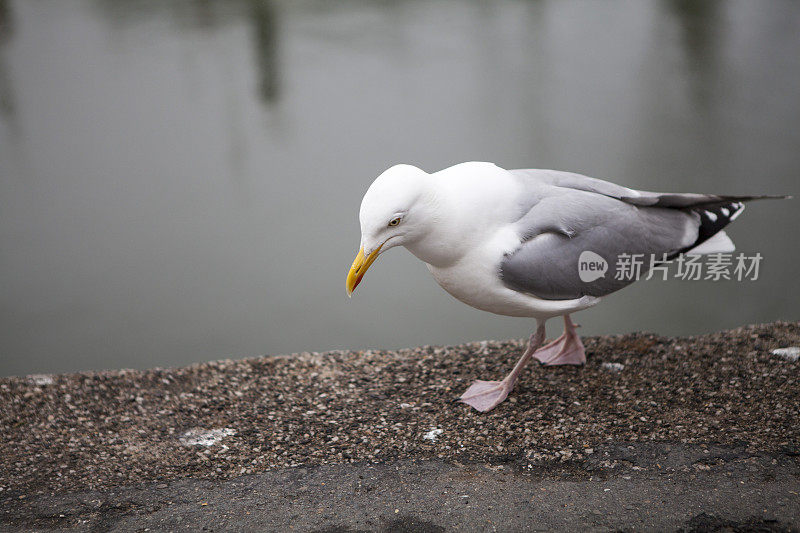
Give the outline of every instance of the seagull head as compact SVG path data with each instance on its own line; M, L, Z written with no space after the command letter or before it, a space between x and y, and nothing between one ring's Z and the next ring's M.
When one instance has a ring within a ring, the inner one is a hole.
M429 175L419 168L409 165L396 165L383 172L371 185L364 196L360 208L361 246L347 276L346 287L349 297L362 279L367 270L380 254L395 246L406 245L423 237L430 222L429 207L426 197L428 179Z

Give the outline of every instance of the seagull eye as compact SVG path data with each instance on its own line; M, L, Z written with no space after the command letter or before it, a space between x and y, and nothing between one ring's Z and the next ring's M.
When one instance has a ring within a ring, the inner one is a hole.
M389 227L393 227L399 225L400 221L401 221L401 217L396 217L392 219L388 224Z

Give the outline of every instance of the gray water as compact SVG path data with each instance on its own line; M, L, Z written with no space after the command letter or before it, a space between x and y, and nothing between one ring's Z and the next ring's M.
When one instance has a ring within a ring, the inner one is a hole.
M466 160L489 160L507 168L536 167L577 171L647 190L797 194L800 175L800 2L635 1L631 2L517 1L378 2L91 0L0 0L0 375L126 367L169 366L220 358L347 348L390 348L528 336L532 322L482 313L455 301L436 285L422 263L400 248L390 251L374 265L351 301L345 296L344 279L359 242L357 212L361 196L374 177L393 163L408 162L432 171ZM778 319L798 320L798 212L796 201L753 203L728 231L741 251L765 256L757 282L642 281L576 317L586 335L646 330L664 334L693 334Z

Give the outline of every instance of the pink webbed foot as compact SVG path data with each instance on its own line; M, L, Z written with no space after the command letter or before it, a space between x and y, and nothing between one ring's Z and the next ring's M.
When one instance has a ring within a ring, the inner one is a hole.
M536 351L532 356L541 363L547 363L551 359L555 358L561 350L565 336L563 333L560 337Z
M530 338L528 346L509 374L501 381L491 381L475 380L459 399L459 400L482 412L489 411L504 401L512 390L522 370L533 354L543 343L545 335L544 321L538 320L536 332Z
M579 338L574 341L563 343L561 350L556 355L549 359L541 362L546 366L557 365L582 365L586 363L585 351L582 343Z
M563 334L556 340L534 353L533 357L542 363L547 366L568 364L573 365L583 365L586 361L585 350L581 340L575 329L576 325L571 320L567 314L564 318L565 330Z
M463 393L459 400L482 412L489 411L504 401L513 388L513 383L505 380L499 381L489 381L477 380L471 384L469 388Z

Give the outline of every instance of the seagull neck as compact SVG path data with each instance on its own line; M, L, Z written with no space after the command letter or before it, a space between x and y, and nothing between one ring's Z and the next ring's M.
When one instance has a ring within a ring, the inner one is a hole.
M463 210L459 208L459 197L453 195L448 186L448 182L439 179L430 181L420 200L423 205L424 220L420 226L424 230L405 243L405 247L420 260L436 268L447 268L458 262L469 249L464 244L481 231L476 221L465 216Z
M426 238L413 243L408 243L404 246L420 260L434 267L441 268L445 268L455 263L461 258L463 254L440 244L437 239Z

